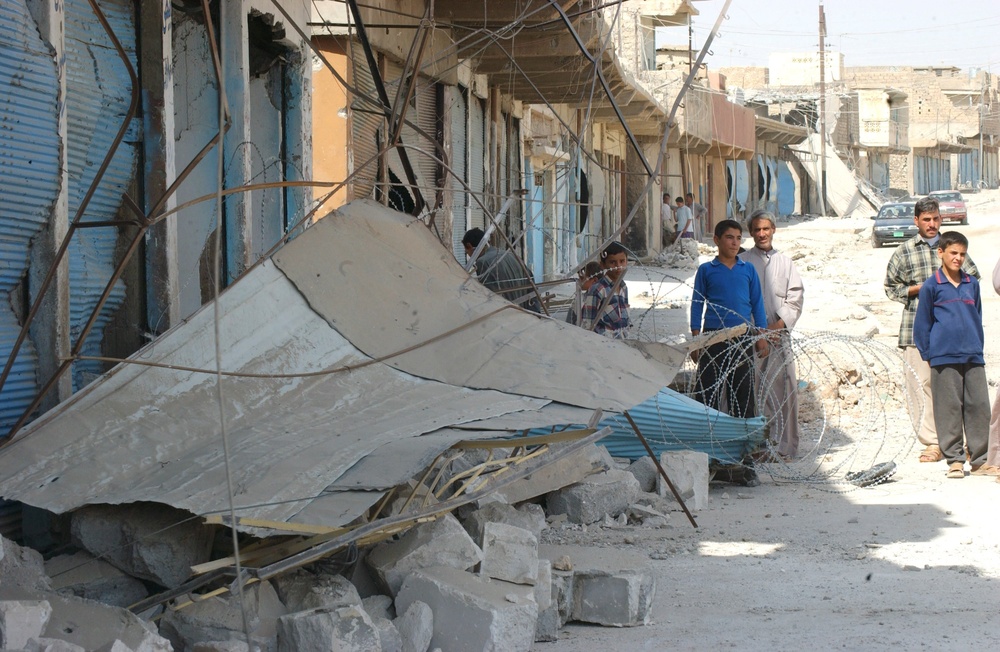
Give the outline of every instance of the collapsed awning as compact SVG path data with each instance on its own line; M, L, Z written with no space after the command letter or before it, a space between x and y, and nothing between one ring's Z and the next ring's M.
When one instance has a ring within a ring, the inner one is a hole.
M243 277L221 296L218 306L222 378L221 395L212 371L215 367L215 310L211 304L27 427L0 452L0 496L61 513L89 504L153 501L201 514L223 511L229 506L218 404L224 405L236 504L241 517L336 526L350 522L378 500L382 491L413 476L441 451L460 439L495 437L500 432L564 423L585 423L595 408L618 413L650 397L671 380L684 354L634 348L516 308L474 281L420 222L369 201L359 201L319 221L273 257ZM672 367L651 358L677 361Z

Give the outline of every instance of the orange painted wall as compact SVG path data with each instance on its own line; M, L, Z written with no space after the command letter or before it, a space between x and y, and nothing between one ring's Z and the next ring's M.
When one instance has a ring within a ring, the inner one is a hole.
M343 181L348 173L348 156L347 149L349 129L349 122L346 116L348 103L348 97L345 89L326 66L322 63L314 67L312 80L313 88L313 171L316 181ZM347 60L344 48L338 40L327 37L315 37L315 44L334 68L343 78L348 79ZM348 190L344 187L338 190L316 214L317 219L346 202ZM318 199L330 192L330 187L315 187L314 198Z

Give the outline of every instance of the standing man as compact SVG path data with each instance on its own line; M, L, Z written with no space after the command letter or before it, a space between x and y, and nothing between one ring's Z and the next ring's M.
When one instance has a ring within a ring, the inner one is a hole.
M669 191L665 191L662 196L661 212L662 244L663 248L670 246L676 238L676 231L677 223L674 217L671 205L671 199Z
M532 293L530 281L527 277L525 268L510 251L502 251L492 246L486 246L481 252L474 264L478 280L486 287L501 295L509 301L533 312L542 312L537 297L521 301L521 298ZM478 227L465 232L462 241L467 256L471 256L485 235L484 231Z
M700 239L702 234L707 226L707 216L708 212L706 206L694 201L694 197L692 193L688 192L685 196L685 205L691 210L695 226L694 231L696 239Z
M757 361L761 377L760 387L764 392L764 411L770 422L770 437L776 448L778 455L785 459L797 457L799 443L797 381L795 365L791 343L791 332L802 313L804 290L802 281L791 258L775 249L772 242L776 227L774 216L767 211L759 210L750 215L749 230L755 244L753 248L739 255L740 259L752 264L760 278L768 329L772 331L770 355Z
M888 263L884 286L887 297L904 305L898 338L898 345L903 351L903 358L908 367L905 371L907 399L919 441L924 447L919 457L920 462L936 462L944 459L938 440L934 420L930 366L921 357L915 346L913 335L913 326L920 290L923 284L937 270L939 261L936 251L941 223L940 211L938 201L932 197L926 197L916 202L914 209L918 234L898 247ZM961 270L979 279L980 273L970 257L966 258ZM921 401L923 405L922 413L914 413Z
M685 205L683 197L678 196L676 199L676 206L675 213L677 224L678 239L690 239L694 238L694 226L691 209Z

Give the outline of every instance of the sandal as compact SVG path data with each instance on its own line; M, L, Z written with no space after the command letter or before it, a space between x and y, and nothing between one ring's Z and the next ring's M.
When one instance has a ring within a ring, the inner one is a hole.
M924 463L930 463L937 462L944 459L940 446L933 444L927 446L921 453L919 457L919 462Z
M984 464L976 465L971 468L970 475L977 476L1000 476L1000 466Z
M954 479L959 479L964 478L965 474L964 469L964 463L960 462L954 462L949 464L949 469L946 475L947 478Z

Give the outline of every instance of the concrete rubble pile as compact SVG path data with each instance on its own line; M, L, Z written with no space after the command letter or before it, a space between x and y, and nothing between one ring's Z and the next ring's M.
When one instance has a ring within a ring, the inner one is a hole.
M670 527L670 513L679 507L666 494L652 460L614 460L603 447L592 445L461 509L417 524L389 539L365 548L343 565L321 562L260 582L245 584L242 597L222 590L205 595L185 594L136 616L126 608L153 594L180 587L191 576L191 566L226 556L228 529L203 524L184 512L156 504L84 507L70 515L68 544L44 562L40 553L4 539L0 559L0 650L99 650L113 652L249 652L244 629L249 628L252 650L282 652L341 649L411 652L481 650L530 650L535 642L558 640L561 627L571 621L614 627L631 627L649 623L656 586L645 554L560 545L559 532L590 527ZM702 454L666 453L661 457L691 508L704 508L707 500L707 458ZM468 450L445 473L458 474L483 460ZM391 502L391 512L413 511L423 500ZM200 590L227 587L230 578ZM424 490L413 480L403 491Z

